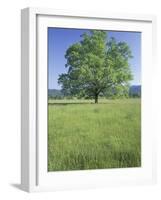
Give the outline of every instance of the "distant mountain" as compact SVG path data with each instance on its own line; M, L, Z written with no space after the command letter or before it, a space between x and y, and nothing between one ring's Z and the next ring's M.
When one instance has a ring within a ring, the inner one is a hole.
M141 95L141 85L132 85L131 87L130 85L129 92L129 96L134 97L140 97ZM48 97L53 98L63 98L64 96L61 90L57 89L48 89Z
M63 97L63 92L62 94L61 90L55 89L48 89L48 97Z
M140 97L141 95L141 85L132 85L134 86L130 86L129 91L129 95L133 97Z

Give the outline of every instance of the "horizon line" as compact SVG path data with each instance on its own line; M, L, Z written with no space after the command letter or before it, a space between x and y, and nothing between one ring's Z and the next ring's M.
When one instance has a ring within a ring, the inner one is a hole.
M49 90L53 89L58 90L63 90L60 88L48 88L48 90L51 89ZM129 85L132 86L143 86L140 84L132 84L134 85Z

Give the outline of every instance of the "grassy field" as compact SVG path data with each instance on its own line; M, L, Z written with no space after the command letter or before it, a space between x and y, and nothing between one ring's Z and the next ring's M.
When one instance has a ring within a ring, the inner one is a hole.
M98 104L94 104L89 100L49 100L48 113L48 170L52 171L75 170L90 169L117 168L130 167L137 167L141 166L141 106L140 99L123 99L121 100L100 100Z

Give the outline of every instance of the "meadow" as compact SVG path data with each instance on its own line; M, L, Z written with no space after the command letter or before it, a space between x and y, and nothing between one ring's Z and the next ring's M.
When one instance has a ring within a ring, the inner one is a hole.
M93 100L49 100L48 103L48 171L80 170L86 169L124 168L129 167L141 167L141 104L140 99L127 99L111 100L99 99L99 103L94 105Z

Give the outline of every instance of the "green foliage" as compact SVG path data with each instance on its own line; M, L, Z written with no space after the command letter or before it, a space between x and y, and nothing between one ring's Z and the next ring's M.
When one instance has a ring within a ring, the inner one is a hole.
M107 35L106 31L102 31L92 30L89 34L85 33L82 36L82 40L78 43L72 45L67 49L65 57L67 60L66 66L68 69L68 73L59 75L58 83L62 85L62 90L65 95L69 95L88 98L94 98L96 104L98 101L98 96L106 94L108 90L112 88L116 91L121 86L127 85L129 80L132 80L132 76L131 71L129 65L129 60L132 56L129 47L125 42L121 42L117 43L115 39L111 38L107 41Z
M117 85L114 87L109 88L105 93L106 94L104 94L106 98L110 98L114 99L119 98L128 98L129 96L129 85L127 84L125 85Z
M89 100L50 100L48 116L48 170L51 171L75 170L92 169L115 168L134 167L141 167L141 116L140 99L104 100L100 99L100 104L96 105Z

